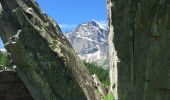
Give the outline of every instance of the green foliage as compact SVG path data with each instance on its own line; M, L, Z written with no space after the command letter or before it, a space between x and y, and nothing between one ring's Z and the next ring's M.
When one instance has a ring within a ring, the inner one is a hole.
M89 71L91 75L96 74L99 79L104 85L109 86L110 85L109 78L109 71L107 70L102 69L102 67L101 66L97 66L95 63L91 63L84 61L83 61L85 65Z
M5 67L8 67L10 63L9 57L8 57L6 53L0 52L0 70L5 69Z
M110 93L108 95L104 97L104 100L115 100L113 95Z

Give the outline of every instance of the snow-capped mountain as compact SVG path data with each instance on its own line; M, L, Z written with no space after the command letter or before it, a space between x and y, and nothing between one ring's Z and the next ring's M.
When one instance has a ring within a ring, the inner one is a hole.
M79 56L82 60L85 60L89 62L96 62L98 64L103 66L103 68L108 68L108 50L108 32L106 28L105 28L96 21L93 20L79 25L71 32L65 33L65 35L72 45L77 52Z
M7 53L6 49L4 48L0 48L0 52L3 53Z

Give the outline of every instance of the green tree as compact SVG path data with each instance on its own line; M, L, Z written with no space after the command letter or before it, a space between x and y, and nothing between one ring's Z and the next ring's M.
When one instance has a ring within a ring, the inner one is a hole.
M90 63L85 61L83 61L85 65L89 71L91 75L96 74L99 79L105 86L109 86L110 85L109 78L109 71L108 70L104 70L101 66L99 66L95 63L94 62Z
M10 61L9 56L8 58L7 53L1 52L0 53L0 70L4 70L5 68L9 67Z

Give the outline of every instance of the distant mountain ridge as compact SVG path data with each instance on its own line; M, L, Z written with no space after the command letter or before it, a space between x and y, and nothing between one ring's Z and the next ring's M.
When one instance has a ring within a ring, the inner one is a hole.
M72 45L77 52L79 56L82 60L85 60L89 62L94 62L98 64L98 65L102 65L103 68L106 69L108 68L108 52L109 48L108 43L108 30L101 25L96 21L93 20L79 25L71 32L69 32L65 33L65 35Z

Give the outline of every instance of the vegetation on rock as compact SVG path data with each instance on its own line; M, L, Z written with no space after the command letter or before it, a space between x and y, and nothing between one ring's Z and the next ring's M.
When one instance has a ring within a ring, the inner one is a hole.
M106 96L105 96L104 100L115 100L113 95L111 94L113 93L110 93Z
M0 70L5 70L10 64L10 59L6 53L2 52L0 52Z

